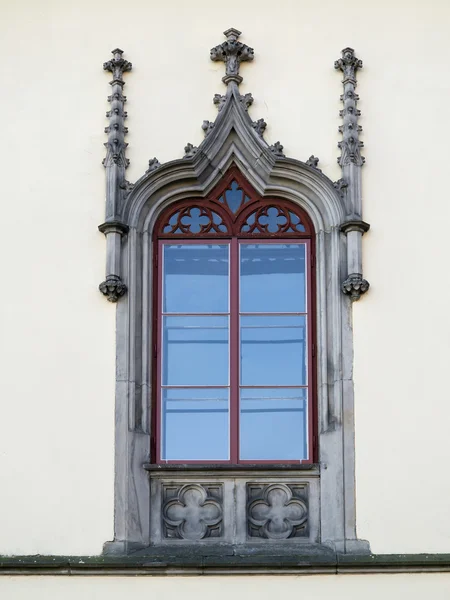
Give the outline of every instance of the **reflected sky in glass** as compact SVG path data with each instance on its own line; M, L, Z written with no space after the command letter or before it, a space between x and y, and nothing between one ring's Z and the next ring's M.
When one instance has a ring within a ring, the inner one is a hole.
M306 312L305 289L305 244L240 244L240 312Z
M163 302L161 364L161 459L176 461L229 461L230 416L229 390L230 319L228 315L230 276L229 244L172 244L163 244ZM231 386L259 386L259 388L235 390L241 395L237 409L240 413L240 460L301 460L307 457L307 390L286 386L307 386L307 316L287 313L302 313L306 311L305 244L244 243L239 245L239 275L240 313L265 313L256 315L234 315L239 331L239 346L233 349L239 356L240 382L233 382Z
M161 459L166 460L215 460L220 461L229 459L229 405L227 389L200 389L191 388L187 389L163 389L162 411Z
M240 316L241 362L241 385L257 385L262 386L285 385L307 385L306 370L306 316L286 316Z
M163 320L163 348L162 371L162 385L191 385L195 386L218 385L228 385L228 358L229 354L228 341L228 317L216 316L165 316Z
M164 255L163 286L163 312L170 313L228 313L229 259L229 245L210 244L175 245L163 244Z
M242 389L240 396L240 460L300 460L307 457L307 389L291 389L275 388L273 389Z

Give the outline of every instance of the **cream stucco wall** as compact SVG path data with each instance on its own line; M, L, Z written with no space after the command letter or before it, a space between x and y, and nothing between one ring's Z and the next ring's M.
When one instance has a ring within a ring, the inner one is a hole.
M86 600L121 600L125 597L135 598L140 597L173 598L179 597L181 589L183 597L189 600L201 597L211 597L217 600L227 600L231 597L241 600L270 600L280 595L280 585L284 596L290 597L313 598L317 600L327 600L331 597L336 600L374 600L406 597L410 600L421 600L425 597L435 600L447 600L450 593L450 574L444 574L315 576L299 577L288 576L280 577L202 577L147 578L55 577L5 577L0 579L0 592L3 598L10 600L27 600L31 597L35 600L78 600L82 598Z
M244 32L242 40L255 48L255 62L243 65L242 93L251 91L255 99L250 114L267 120L266 140L282 142L288 155L305 160L312 153L321 157L320 167L333 179L338 179L337 155L341 78L332 67L342 48L350 44L366 64L358 77L367 164L364 168L364 217L373 227L364 240L365 275L373 286L365 298L354 306L358 536L370 540L373 552L450 552L449 395L447 381L450 331L447 232L450 214L447 183L450 129L450 5L446 0L310 1L291 0L214 3L205 1L81 0L75 3L58 0L3 0L0 34L4 56L0 66L2 86L2 193L0 351L2 417L0 421L0 552L8 554L100 554L103 542L113 538L114 308L96 290L104 274L105 242L97 228L104 214L103 130L109 77L101 67L118 44L135 67L127 76L130 181L137 180L154 154L161 162L181 156L186 142L200 143L202 120L216 118L211 96L222 91L223 65L209 62L209 48L221 42L223 30L233 25ZM54 579L41 579L37 588L42 596L93 597L100 580L75 580L77 585ZM29 578L18 588L14 579L5 582L11 598L23 598L35 581ZM113 595L124 585L144 590L149 584L128 579L107 585ZM377 597L365 579L348 579L355 598L366 587ZM403 588L402 577L377 578L380 593L388 580ZM448 577L435 577L430 585L444 582L434 598L450 587ZM316 578L301 580L313 593ZM328 585L343 585L343 579L324 578ZM408 582L411 597L419 597L419 588ZM153 589L173 583L152 579ZM242 585L238 579L228 581L227 586Z

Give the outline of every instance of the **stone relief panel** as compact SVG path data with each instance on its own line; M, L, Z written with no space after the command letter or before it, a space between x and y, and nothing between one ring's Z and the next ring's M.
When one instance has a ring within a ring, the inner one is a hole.
M281 540L293 538L309 537L308 484L291 484L277 483L271 484L247 483L247 534L249 539L258 538L277 540Z
M209 484L191 483L180 485L174 484L162 484L162 528L163 538L173 540L183 540L196 541L211 538L221 538L223 534L223 483Z

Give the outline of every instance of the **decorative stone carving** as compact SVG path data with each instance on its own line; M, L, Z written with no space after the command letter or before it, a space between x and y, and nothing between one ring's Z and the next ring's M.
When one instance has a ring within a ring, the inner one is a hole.
M226 102L227 97L224 95L219 94L215 94L213 98L213 102L216 106L218 108L218 112L220 112L225 104Z
M123 191L124 189L124 199L126 199L128 197L135 185L136 184L132 183L125 179L119 186Z
M269 146L270 151L274 154L276 158L285 158L285 155L283 151L284 147L279 141L278 141L273 144Z
M190 143L187 143L184 149L185 153L183 158L192 158L197 153L198 149L199 148Z
M333 182L333 184L335 188L338 192L342 199L344 197L346 190L348 187L348 183L342 178L341 178L335 182Z
M343 166L351 162L359 166L363 166L365 159L361 155L360 149L363 147L363 142L359 141L359 134L362 130L357 121L360 111L356 109L356 104L358 97L355 93L355 89L357 84L356 77L356 72L358 68L362 68L362 61L356 58L353 49L346 47L342 52L342 56L339 60L335 61L335 68L341 70L344 76L343 82L344 88L344 95L341 97L344 104L344 109L339 112L343 119L343 125L339 127L339 131L343 134L343 139L338 145L341 150L341 155L338 159L338 163Z
M115 302L124 295L127 289L120 276L121 270L121 246L120 241L127 229L119 223L122 207L135 185L126 180L125 171L129 164L129 160L124 156L128 145L123 138L129 130L123 125L127 114L124 110L124 105L126 98L123 94L124 81L123 74L132 69L132 64L123 58L123 51L118 48L112 51L113 58L103 64L103 69L112 73L114 77L110 83L112 87L111 95L107 98L111 106L106 115L109 119L109 125L104 129L108 136L108 140L105 144L107 151L103 164L106 170L106 216L105 223L98 228L106 235L107 255L106 280L100 284L99 289L111 302Z
M239 74L240 63L246 61L251 61L254 57L254 50L238 41L241 32L234 28L230 28L223 33L227 37L227 41L211 49L210 54L211 61L223 61L226 65L226 74L221 80L226 84L234 81L239 85L243 79Z
M205 138L211 132L214 127L214 122L212 122L208 120L204 120L202 126L202 128L205 134Z
M260 137L263 137L264 132L267 126L267 124L262 118L252 122L252 126Z
M347 271L349 275L341 286L342 291L353 300L358 300L369 288L369 284L362 276L362 235L368 229L368 225L362 221L361 168L365 161L361 153L363 143L359 139L359 133L363 130L358 124L358 118L361 114L356 105L359 98L355 91L357 83L356 78L356 71L362 67L362 61L356 57L352 48L347 47L342 52L341 58L335 62L335 68L343 72L343 82L344 92L341 97L344 107L340 112L344 124L338 128L343 137L342 141L338 145L341 150L341 156L337 159L342 169L342 178L334 184L340 196L344 200L346 208L346 222L340 227L347 237Z
M155 157L151 159L150 159L148 164L148 168L146 171L146 173L150 173L157 169L161 166L161 164L157 158Z
M247 506L248 534L249 538L263 538L277 540L308 536L308 493L305 485L298 485L278 483L268 485L247 483L247 495L248 501Z
M113 74L113 80L109 83L112 87L112 93L108 98L111 104L111 109L106 113L110 121L109 126L104 129L108 136L108 142L104 144L107 149L107 153L106 157L103 161L103 166L108 167L115 164L123 168L128 168L129 162L125 156L125 152L127 145L124 141L124 136L127 132L127 128L125 128L123 122L127 115L124 109L124 105L126 98L122 93L125 84L123 80L123 73L132 69L132 64L123 58L123 51L118 48L112 51L113 58L103 64L103 69L109 71Z
M314 156L312 154L306 162L307 165L321 172L322 171L318 168L319 158Z
M165 484L162 489L162 506L163 534L166 539L198 541L207 538L222 538L223 518L223 484L204 484L190 483L183 485L175 485Z
M361 274L351 274L342 284L342 292L350 297L352 301L359 300L361 296L367 292L370 286L369 282L363 278Z
M248 93L244 95L240 95L240 101L247 112L248 108L252 105L254 100L252 94Z
M116 275L109 275L106 280L99 285L99 289L109 302L116 302L126 293L127 289L126 285L122 281L120 277Z

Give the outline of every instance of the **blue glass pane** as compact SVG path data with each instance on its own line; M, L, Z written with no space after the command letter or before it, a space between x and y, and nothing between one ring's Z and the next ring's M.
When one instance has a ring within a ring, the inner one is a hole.
M228 312L229 258L229 245L219 245L196 244L186 245L172 245L166 244L162 247L164 252L163 269L163 311L178 313L201 313Z
M220 385L228 385L228 317L209 316L200 317L172 316L163 318L163 347L162 370L162 385L188 385L197 386Z
M308 421L307 408L307 393L305 389L290 389L276 388L274 389L242 389L240 397L240 459L245 460L302 460L308 458L307 425Z
M164 389L162 393L162 419L161 456L163 460L227 460L229 456L229 405L227 389L190 389Z
M305 273L305 264L306 248L305 244L240 244L240 312L306 312Z
M305 316L247 316L240 318L241 385L249 385L270 386L307 385L306 320Z

